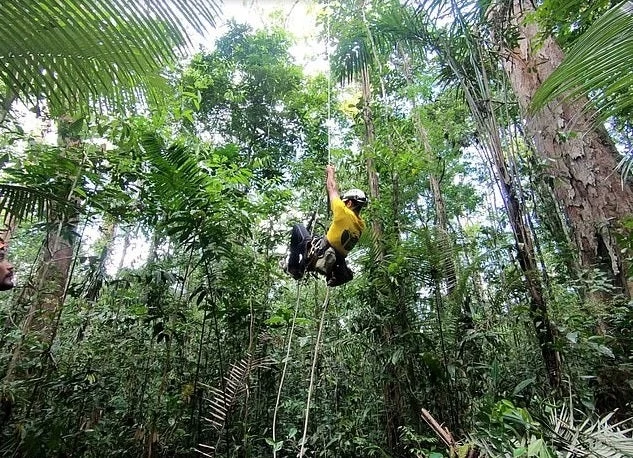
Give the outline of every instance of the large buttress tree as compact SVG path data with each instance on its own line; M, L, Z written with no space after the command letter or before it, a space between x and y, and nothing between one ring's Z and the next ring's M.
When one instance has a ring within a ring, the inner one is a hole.
M633 214L633 191L617 170L620 159L619 153L604 127L600 125L596 110L588 107L588 98L570 98L565 92L538 110L528 110L538 89L564 60L564 53L554 37L543 34L538 22L529 19L529 15L534 12L533 2L516 0L510 4L498 5L489 12L497 41L501 49L501 61L525 117L528 132L533 140L536 151L545 168L544 179L550 182L572 230L572 237L577 247L581 267L585 269L597 268L607 273L619 290L630 295L627 277L629 267L616 238L622 222Z

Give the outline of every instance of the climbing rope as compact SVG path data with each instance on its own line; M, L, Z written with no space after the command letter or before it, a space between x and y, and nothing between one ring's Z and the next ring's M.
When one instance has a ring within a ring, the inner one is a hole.
M318 328L317 337L314 348L306 405L303 433L301 441L301 448L297 458L302 458L306 451L306 443L309 420L310 407L316 373L316 369L321 341L324 321L325 321L325 315L329 301L330 286L326 287L326 294L324 302L322 306L322 310ZM326 122L327 134L328 165L332 163L331 132L331 109L332 99L330 53L330 17L331 13L329 1L326 6L326 51L327 73L327 118ZM328 196L328 210L330 205Z
M325 45L326 49L327 75L327 118L326 122L327 134L327 142L328 164L331 164L331 100L332 96L331 81L330 50L330 17L331 11L328 3L326 6L326 41Z
M297 458L302 458L306 452L305 446L309 421L309 410L313 392L316 373L316 369L327 307L329 303L329 299L330 287L326 287L326 294L318 327L317 337L314 349L305 412L304 426L300 452ZM301 282L297 279L297 296L294 313L289 333L283 367L278 389L273 416L272 434L273 446L273 458L277 458L277 453L278 447L276 437L276 425L283 386L287 372L293 335L301 297L300 290ZM328 164L332 164L331 121L331 109L332 99L330 53L329 47L330 41L330 16L331 12L328 1L326 8L326 51L327 73L327 116L326 123ZM311 224L311 235L312 237L316 224L316 219L317 215L315 211ZM329 208L329 195L328 197L328 210Z
M314 349L308 392L305 413L304 426L300 452L297 458L302 458L305 453L305 446L309 420L309 412L312 394L314 387L314 382L318 357L322 334L324 319L325 321L325 315L329 301L329 297L330 287L327 287L325 300L323 304L322 309L317 336Z
M272 430L273 448L273 457L276 458L277 454L276 437L276 420L280 402L281 394L287 370L292 340L301 297L300 294L301 283L297 280L297 298L294 313L292 320L291 327L289 332L286 353L280 381L274 410Z

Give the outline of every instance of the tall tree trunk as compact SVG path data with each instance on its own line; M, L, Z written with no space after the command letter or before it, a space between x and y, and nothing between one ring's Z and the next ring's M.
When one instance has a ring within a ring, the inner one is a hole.
M430 173L428 177L435 210L435 236L438 247L445 253L445 257L442 259L441 276L446 286L449 296L456 287L456 264L453 255L452 242L449 236L448 225L448 220L444 198L441 187L440 179L436 173ZM423 144L427 154L429 157L432 151L428 139L428 135L421 121L417 112L414 118L418 140Z
M430 186L431 193L433 197L435 212L436 239L439 247L448 255L443 259L442 276L448 292L450 295L456 287L456 263L453 256L452 243L449 236L448 225L448 219L444 197L441 187L441 174L430 172L428 177ZM433 150L430 144L428 133L422 121L415 97L410 97L408 101L412 104L413 110L413 119L417 140L423 147L427 158L437 157L437 153L433 155ZM403 64L402 70L409 85L413 85L413 73L410 65L408 56L401 52L401 57ZM442 170L439 161L435 161L438 170Z
M615 235L622 218L633 214L633 191L616 170L619 160L617 151L605 128L594 121L593 112L582 110L589 101L585 99L574 102L559 100L552 102L536 113L530 114L527 109L536 91L545 79L560 65L564 56L560 47L552 37L541 37L538 24L533 21L526 21L526 16L534 10L532 1L515 0L509 12L500 7L492 10L490 16L498 29L505 30L509 25L518 31L518 40L510 43L502 39L502 63L523 110L529 134L553 184L555 194L572 229L573 238L578 249L581 266L585 268L597 267L608 273L614 284L630 296L631 291L627 283L626 268Z
M401 378L399 368L391 362L386 362L386 378L383 388L383 395L386 413L386 432L388 448L398 454L399 445L400 427L405 424L402 417L403 407L402 389L399 382ZM367 152L372 148L375 142L375 132L371 102L373 98L371 88L368 68L365 66L361 72L361 85L363 102L362 113L365 129L364 148ZM386 254L386 248L384 242L384 229L379 219L374 217L371 222L371 232L375 253L375 264L378 265L383 262ZM379 199L379 185L378 176L372 155L366 154L366 166L368 175L369 195L374 200ZM394 320L388 320L382 325L381 334L382 344L386 347L390 346L397 332ZM375 301L380 301L377 294L375 294Z
M516 244L517 258L521 269L523 273L530 302L530 315L535 328L537 338L548 375L550 385L556 389L560 385L562 372L562 364L559 353L555 348L555 330L549 319L549 315L536 259L534 240L527 224L525 211L516 191L516 187L512 183L512 178L506 163L498 136L492 135L491 145L494 152L494 162L496 167L497 177L504 203L513 232Z
M61 309L65 300L69 284L70 272L74 257L74 250L78 220L78 213L65 209L51 210L52 218L49 231L43 243L34 280L30 282L30 286L26 287L22 297L30 304L28 311L22 323L22 340L15 347L5 375L5 381L12 381L15 376L15 370L21 358L24 339L29 335L34 336L40 344L44 357L50 348L57 331ZM67 148L77 148L81 142L75 137L60 137L60 144ZM75 200L74 191L80 176L76 176L68 191L67 202ZM60 132L67 132L67 127L71 124L72 120L62 118L59 122Z
M364 65L361 75L361 82L363 102L362 111L362 115L365 127L365 150L371 149L375 141L375 129L371 107L372 95L369 77L369 69ZM376 201L379 197L379 182L373 158L371 154L366 154L365 159L368 177L369 191L370 197ZM373 240L377 242L379 260L383 260L384 254L383 233L384 231L382 225L378 219L371 220Z
M39 309L36 321L35 328L43 332L43 341L50 345L57 331L58 318L64 303L69 283L72 263L73 263L77 229L79 221L78 213L64 209L53 214L53 223L44 243L40 265L37 272L36 283L44 288L45 294L37 291L39 298ZM72 150L79 150L82 146L81 139L74 130L75 119L65 116L58 119L58 144L70 154ZM73 177L73 181L70 185L66 198L67 202L80 203L74 192L82 172L81 167L77 176Z

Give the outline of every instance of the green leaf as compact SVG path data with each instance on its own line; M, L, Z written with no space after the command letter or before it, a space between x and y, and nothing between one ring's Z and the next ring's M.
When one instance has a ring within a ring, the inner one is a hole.
M630 57L633 53L633 2L623 1L616 5L596 21L577 41L570 50L562 63L539 88L532 102L532 111L537 110L558 97L562 97L573 100L591 94L600 108L600 117L604 119L619 112L624 112L633 108L633 97L629 88L633 86Z
M192 44L188 36L188 29L202 32L212 26L219 11L216 0L175 1L167 2L160 0L86 0L81 2L69 0L46 0L35 2L0 2L0 25L4 32L0 38L0 81L6 85L10 93L25 101L34 101L44 95L55 113L109 107L129 110L136 103L146 101L158 103L164 99L165 78L160 74L166 67L176 62Z
M515 396L525 389L528 386L534 383L535 381L535 377L531 377L531 378L526 379L521 382L514 388L513 392L513 396Z
M275 452L281 450L281 449L283 446L283 441L278 441L276 442L274 441L270 438L266 438L265 440L267 444L271 446Z
M602 344L598 344L594 342L590 341L587 342L587 343L589 347L593 349L599 353L610 358L615 358L613 351L609 348Z

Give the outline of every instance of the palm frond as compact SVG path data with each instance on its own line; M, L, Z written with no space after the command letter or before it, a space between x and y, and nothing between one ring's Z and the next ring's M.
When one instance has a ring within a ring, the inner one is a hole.
M570 457L588 456L595 457L623 458L633 456L633 439L631 435L633 428L624 426L631 421L613 422L614 411L602 417L592 416L585 416L579 411L574 410L568 403L550 410L548 415L537 418L526 417L521 415L503 416L524 426L520 429L505 427L503 435L497 430L493 432L486 429L479 431L473 440L489 456L513 457L511 450L519 448L538 448L544 451L545 455L529 455L533 456L551 456ZM580 422L574 415L584 417Z
M33 217L44 219L50 218L51 214L60 215L66 213L76 213L78 209L75 204L53 193L47 191L36 186L28 186L20 184L10 183L0 183L0 212L10 216L17 222Z
M102 104L119 107L129 107L148 98L160 100L162 78L159 73L167 65L176 61L191 44L188 29L201 33L213 24L218 11L216 1L153 0L48 0L40 2L1 2L0 7L0 25L4 32L0 38L0 79L20 99L32 101L45 96L52 105L67 109L97 104Z
M244 384L249 373L251 359L247 357L230 366L229 375L224 378L225 384L224 389L214 387L210 387L209 392L213 396L207 399L210 409L211 417L207 418L210 423L219 430L223 428L230 409L233 405Z
M224 388L220 388L205 386L209 391L211 396L207 400L210 410L210 417L204 418L219 431L223 429L230 412L239 396L247 387L250 376L253 371L259 368L269 368L276 362L269 356L256 357L248 353L243 359L231 365L228 375L224 377ZM198 446L203 447L212 455L205 455L213 457L214 447L202 444Z
M211 458L214 457L215 449L215 447L203 444L198 444L198 447L200 447L200 449L196 448L195 451L199 453L203 456Z
M589 94L594 100L600 111L600 116L604 118L617 113L633 109L633 74L631 70L633 51L633 1L627 0L609 10L601 17L578 39L561 64L543 84L536 93L532 103L532 110L537 110L558 97L575 100Z
M178 205L182 204L186 208L190 208L190 203L193 199L197 198L209 183L211 177L200 167L197 158L193 156L190 149L182 145L165 145L162 139L151 132L142 136L141 144L152 167L151 174L151 183L156 189L156 194L164 197L166 201L171 199Z
M633 456L633 440L630 436L633 428L625 427L626 421L612 423L615 412L610 413L600 418L592 417L585 418L580 424L576 424L571 409L565 405L561 408L552 410L549 420L552 430L555 434L554 441L564 450L568 451L571 455L612 457L616 458Z
M348 83L358 76L363 68L368 65L371 65L372 61L369 39L361 26L349 27L346 32L340 36L338 45L332 58L334 72L338 80L344 82Z

